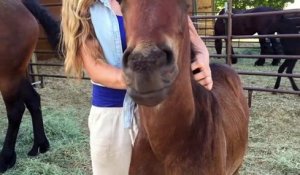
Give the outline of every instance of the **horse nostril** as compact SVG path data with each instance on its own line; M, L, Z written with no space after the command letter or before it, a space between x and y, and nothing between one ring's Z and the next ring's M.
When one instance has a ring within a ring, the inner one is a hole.
M163 49L162 49L164 53L165 51L166 57L166 65L169 65L173 63L174 62L174 58L173 53L169 48L165 48Z
M124 68L128 67L128 62L130 54L132 53L132 49L128 48L127 48L124 53L123 56L123 66Z

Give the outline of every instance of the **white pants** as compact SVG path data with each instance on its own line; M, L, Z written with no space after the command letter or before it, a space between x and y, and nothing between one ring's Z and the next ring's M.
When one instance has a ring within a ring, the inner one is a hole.
M136 123L133 127L135 130L124 128L122 113L122 108L115 107L111 108L98 107L92 106L89 117L89 121L88 121L90 133L90 143L91 155L92 163L93 175L128 175L129 166L131 157L132 147L136 135L137 129Z

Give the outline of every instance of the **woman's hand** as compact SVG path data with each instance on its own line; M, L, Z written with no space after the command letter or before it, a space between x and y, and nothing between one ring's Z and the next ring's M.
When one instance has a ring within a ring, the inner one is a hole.
M206 61L205 57L206 55L200 53L196 53L196 54L194 58L194 62L192 62L191 67L192 71L197 73L194 74L194 79L208 90L211 90L213 85L213 83L211 75L211 71L209 65L209 61ZM197 71L198 70L200 71Z
M207 89L210 90L212 89L213 83L211 75L211 70L209 64L209 53L206 46L199 36L189 16L188 19L189 29L191 44L191 46L194 53L194 57L191 66L192 71L197 73L194 73L194 79Z

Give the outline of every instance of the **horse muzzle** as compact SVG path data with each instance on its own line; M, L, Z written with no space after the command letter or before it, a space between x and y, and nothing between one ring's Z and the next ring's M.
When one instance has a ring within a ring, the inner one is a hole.
M178 68L176 64L174 59L173 52L168 47L164 47L150 46L148 45L144 47L137 47L133 50L129 48L125 51L123 59L123 68L125 76L125 80L128 88L128 92L135 102L141 105L150 106L154 106L158 104L164 100L168 94L170 88L176 77L178 73Z

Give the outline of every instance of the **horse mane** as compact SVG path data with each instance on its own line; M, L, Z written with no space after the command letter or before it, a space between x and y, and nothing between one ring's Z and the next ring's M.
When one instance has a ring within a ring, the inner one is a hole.
M211 121L211 117L216 116L220 116L218 115L213 115L208 113L209 110L205 110L211 108L210 104L214 104L216 108L217 105L218 107L218 103L213 94L211 91L209 91L201 85L193 78L193 75L201 71L197 68L196 70L190 72L191 78L190 77L191 82L193 95L195 103L195 108L198 109L205 109L203 110L196 110L197 114L196 112L195 122L193 123L195 131L191 132L191 138L194 138L198 136L202 138L206 136L199 136L198 134L203 132L199 132L199 127L199 126L203 126L201 127L200 128L205 130L206 127L210 130L212 129L211 126L213 124ZM194 61L195 53L192 49L190 53L191 62L193 62ZM217 110L211 110L214 112L220 112ZM202 117L203 113L206 117ZM210 137L206 137L207 140ZM209 134L210 132L209 133L205 133L205 134Z
M54 18L46 8L40 5L37 1L38 0L23 0L23 3L26 7L40 23L46 32L47 38L51 46L54 50L58 50L58 48L60 40L60 22Z

